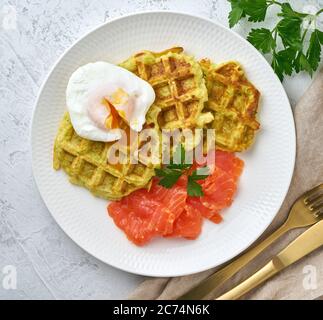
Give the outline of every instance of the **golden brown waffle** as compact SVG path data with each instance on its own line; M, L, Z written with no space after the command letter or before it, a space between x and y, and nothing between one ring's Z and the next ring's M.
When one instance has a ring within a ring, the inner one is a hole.
M246 78L240 65L235 62L229 62L216 66L206 59L198 63L191 57L183 53L183 49L178 47L158 53L143 51L131 57L120 65L147 81L152 85L156 94L156 100L147 113L145 128L153 128L161 140L162 133L160 129L213 128L216 134L215 141L217 148L230 151L242 151L248 148L253 142L255 133L259 126L256 117L260 93ZM92 141L79 137L73 129L68 113L66 113L61 123L54 147L54 168L57 170L61 168L68 174L71 182L89 189L94 195L113 200L119 199L140 188L149 188L151 180L155 173L154 167L148 159L140 158L138 164L123 163L113 164L109 161L115 142L108 143ZM132 146L126 144L119 147L119 152L127 156L134 156ZM129 126L121 120L120 128L129 132ZM190 150L199 143L199 139L195 139L190 147L184 146ZM159 145L159 157L164 146Z
M259 91L248 81L239 63L235 62L227 62L217 66L213 64L207 59L203 59L200 63L204 73L208 94L208 101L206 105L207 109L213 112L214 119L209 127L215 129L215 137L217 148L233 152L246 150L253 142L255 133L260 127L256 117L260 95Z
M66 113L60 125L54 147L54 168L57 170L61 168L67 173L72 183L85 187L95 195L106 199L115 200L120 198L140 188L149 187L149 183L154 173L153 167L140 162L137 164L130 164L130 162L123 164L118 163L114 164L109 163L109 154L112 150L112 146L114 142L107 143L87 140L82 138L77 135L72 126L68 113ZM124 150L119 152L130 152L130 147L125 145Z
M203 127L204 124L213 120L211 113L201 113L207 100L207 92L202 70L198 63L191 57L182 53L183 49L179 47L166 50L160 53L156 53L149 51L143 51L136 54L124 62L119 65L134 73L151 84L156 94L156 99L153 106L148 112L147 117L149 117L149 113L157 107L159 111L158 118L158 124L161 129L177 129L199 127Z

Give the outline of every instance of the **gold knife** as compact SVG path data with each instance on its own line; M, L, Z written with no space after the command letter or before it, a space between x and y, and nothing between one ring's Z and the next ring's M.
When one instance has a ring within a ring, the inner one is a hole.
M273 257L271 261L253 275L229 291L217 298L217 300L234 300L239 298L271 277L287 267L323 245L323 220L310 227L310 228L299 236L277 255Z

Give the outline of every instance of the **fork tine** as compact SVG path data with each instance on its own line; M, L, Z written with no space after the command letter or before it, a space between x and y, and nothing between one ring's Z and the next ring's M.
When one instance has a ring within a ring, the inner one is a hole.
M323 205L319 210L315 211L314 216L317 218L323 218Z
M308 204L315 201L323 195L323 189L322 192L318 191L314 193L306 198Z
M320 195L320 191L323 191L323 183L317 186L305 193L303 197L303 200L306 206L307 205L314 199L318 196Z
M323 194L321 195L320 196L315 198L315 200L310 202L309 205L309 209L312 210L313 210L323 207Z

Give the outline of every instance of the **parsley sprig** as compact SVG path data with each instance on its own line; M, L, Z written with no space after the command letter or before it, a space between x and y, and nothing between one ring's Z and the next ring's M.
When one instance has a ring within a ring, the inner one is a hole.
M247 38L248 41L264 54L271 54L272 58L271 64L275 72L282 81L285 75L291 75L295 70L296 74L303 70L311 75L318 67L321 57L321 47L323 43L323 32L317 28L317 18L323 12L323 8L314 14L301 13L294 10L289 3L272 0L228 0L231 4L231 10L228 17L230 29L242 19L246 17L250 22L260 22L265 20L269 7L276 5L280 7L280 11L277 15L279 19L277 23L271 30L266 28L252 28ZM302 25L307 21L307 26L303 30Z
M159 169L155 169L157 176L161 178L159 184L166 188L170 188L175 185L179 178L184 174L188 175L187 192L189 196L203 196L202 186L196 181L202 180L207 178L209 174L209 170L206 166L193 171L191 174L188 174L191 168L192 164L185 163L185 150L182 144L175 150L173 157L171 161L168 165L163 168Z

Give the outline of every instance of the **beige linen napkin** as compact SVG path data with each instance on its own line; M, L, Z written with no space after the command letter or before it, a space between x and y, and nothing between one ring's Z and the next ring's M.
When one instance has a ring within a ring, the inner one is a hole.
M323 69L316 77L313 83L296 106L294 113L297 131L297 154L295 171L289 191L285 200L274 221L264 234L262 238L267 236L284 221L294 200L304 192L316 185L323 182ZM245 296L244 299L315 299L323 295L323 248L318 250L282 272ZM150 278L143 282L132 294L128 299L174 299L186 292L218 269L212 269L200 273L187 276L171 278ZM273 255L277 253L304 230L297 229L284 236L233 277L226 284L210 294L207 298L212 299L236 285L259 268L263 266Z

